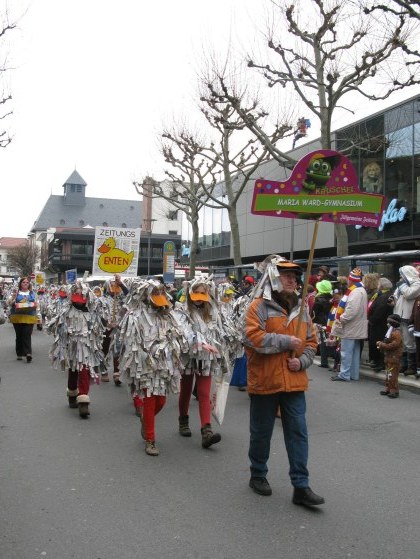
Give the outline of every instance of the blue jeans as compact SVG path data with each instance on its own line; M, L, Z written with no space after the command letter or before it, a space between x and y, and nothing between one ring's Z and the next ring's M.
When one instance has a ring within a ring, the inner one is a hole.
M359 380L360 368L360 358L361 340L357 339L343 339L341 341L341 363L339 376L344 379L349 381L351 380Z
M259 395L251 394L250 415L250 437L249 456L251 464L250 468L252 477L265 477L268 471L267 462L269 458L271 441L276 415L277 406L280 405L281 411L281 419L283 427L284 439L289 461L289 476L294 487L307 487L309 475L307 470L308 452L308 435L305 415L306 409L305 393L301 392L282 392L269 395Z

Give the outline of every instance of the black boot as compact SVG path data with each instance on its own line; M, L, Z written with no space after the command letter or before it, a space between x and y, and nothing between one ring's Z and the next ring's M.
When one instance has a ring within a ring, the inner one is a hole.
M181 436L186 437L191 437L191 431L189 425L189 416L187 415L185 416L180 416L179 419L179 432Z
M312 506L317 506L325 503L325 499L318 495L313 492L309 486L304 488L294 488L293 499L292 497L292 502L297 505Z
M202 447L204 448L208 448L214 444L218 443L221 439L221 435L218 433L213 433L212 429L211 428L211 424L206 424L201 428L202 440Z

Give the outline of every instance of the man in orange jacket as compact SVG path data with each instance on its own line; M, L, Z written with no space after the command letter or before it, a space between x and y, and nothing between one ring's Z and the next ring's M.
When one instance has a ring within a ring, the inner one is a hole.
M248 391L250 395L250 439L249 456L251 464L251 477L249 485L258 494L268 496L273 492L266 478L271 439L275 421L277 407L280 406L284 437L290 467L289 472L291 482L294 488L292 503L309 506L320 505L325 502L323 498L315 494L309 487L309 474L307 469L308 451L308 437L305 414L306 410L305 391L308 387L308 379L306 370L312 363L316 352L317 342L316 334L306 308L300 322L299 317L300 302L297 293L298 279L302 271L298 265L276 255L272 255L266 259L266 268L258 286L256 297L249 306L246 316L245 345L248 362Z

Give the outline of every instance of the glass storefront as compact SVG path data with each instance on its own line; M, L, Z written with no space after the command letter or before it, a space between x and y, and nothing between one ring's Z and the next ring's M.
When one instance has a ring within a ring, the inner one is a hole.
M379 229L348 227L349 245L364 244L377 241L395 241L420 235L420 99L415 99L355 125L341 130L337 134L337 150L348 155L357 171L361 190L365 192L383 194L385 198L383 221Z

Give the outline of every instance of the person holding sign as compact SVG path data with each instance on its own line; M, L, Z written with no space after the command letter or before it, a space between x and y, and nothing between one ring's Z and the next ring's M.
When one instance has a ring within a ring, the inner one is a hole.
M266 478L270 447L277 407L280 406L284 437L290 467L289 474L294 489L293 504L311 506L324 504L324 499L309 488L309 475L307 467L308 453L308 436L305 414L306 410L305 393L308 387L307 369L313 362L317 346L316 332L306 308L300 305L297 293L298 279L302 270L298 265L277 255L269 255L261 268L263 275L255 292L255 297L246 312L245 345L248 362L248 390L250 397L250 441L249 452L251 476L249 486L258 494L268 496L272 494L272 490Z
M49 354L52 365L56 369L67 370L67 395L69 407L78 409L80 418L87 419L90 415L90 385L92 381L99 382L99 372L105 369L104 356L102 350L102 343L105 327L100 315L97 311L96 298L87 284L77 280L77 283L68 288L68 296L62 304L56 308L56 315L47 323L48 332L53 338Z
M115 274L114 279L106 281L104 287L104 296L109 302L110 312L111 318L107 325L103 342L103 352L106 358L110 359L110 350L112 353L113 378L115 386L121 386L119 366L119 356L120 348L118 322L122 317L123 311L122 309L125 298L129 291L122 280L120 274ZM107 372L104 372L101 377L102 382L109 382L109 376Z

